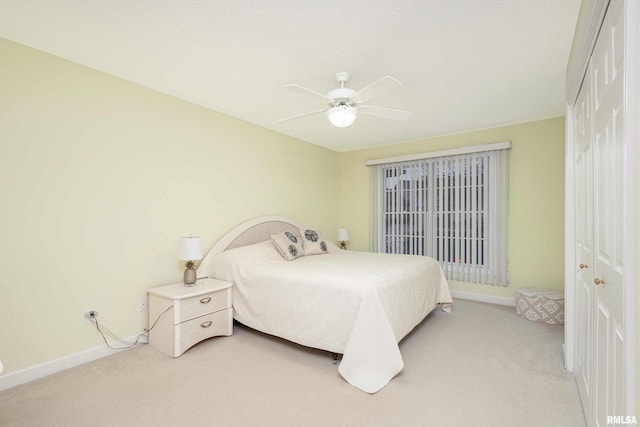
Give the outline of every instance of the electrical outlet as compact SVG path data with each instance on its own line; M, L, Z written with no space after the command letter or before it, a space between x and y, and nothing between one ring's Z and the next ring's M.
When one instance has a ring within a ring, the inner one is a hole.
M96 318L98 314L96 310L90 310L84 313L85 323L91 323L92 319L92 318Z
M147 311L148 309L148 301L147 297L144 297L139 300L139 311L142 312Z

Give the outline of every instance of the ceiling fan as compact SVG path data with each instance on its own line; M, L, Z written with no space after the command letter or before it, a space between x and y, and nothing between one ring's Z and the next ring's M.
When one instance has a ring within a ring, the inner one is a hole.
M358 91L345 87L350 77L349 72L338 72L335 78L341 86L330 91L325 95L296 84L289 84L282 87L298 90L318 97L328 102L328 108L314 110L281 119L277 122L283 122L325 112L329 120L335 127L346 127L351 125L355 120L358 114L362 114L400 121L407 121L412 114L408 111L378 106L361 104L381 95L401 85L399 81L392 76L387 75Z

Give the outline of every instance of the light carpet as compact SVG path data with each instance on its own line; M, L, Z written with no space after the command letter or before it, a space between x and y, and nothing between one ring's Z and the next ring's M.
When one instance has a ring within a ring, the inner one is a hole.
M176 359L171 359L146 344L0 393L0 426L375 426L585 426L574 378L563 367L563 327L531 322L516 316L514 308L456 299L451 313L435 310L400 343L405 369L377 394L369 395L350 385L341 378L329 353L306 348L236 325L233 336L207 339Z

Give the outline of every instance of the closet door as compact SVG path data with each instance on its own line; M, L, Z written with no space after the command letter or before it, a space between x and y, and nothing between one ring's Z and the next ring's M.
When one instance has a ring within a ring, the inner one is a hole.
M574 106L575 156L575 198L576 216L575 220L576 252L576 257L578 261L575 292L576 322L574 353L575 357L574 365L576 380L583 404L585 413L591 413L591 401L593 346L593 279L593 166L592 138L591 68L589 67L582 89Z
M594 328L593 393L592 400L595 425L607 425L607 416L625 414L624 401L626 376L624 370L625 339L623 303L624 275L624 219L625 205L624 154L625 144L624 121L625 117L624 104L624 1L613 0L610 4L591 58L593 107L594 221L594 266L593 271L594 291Z
M626 208L625 174L624 39L624 0L611 0L594 48L580 93L574 106L574 153L576 262L575 295L576 299L574 361L574 370L588 425L606 426L608 416L629 414L625 405L626 393L624 308L624 217Z

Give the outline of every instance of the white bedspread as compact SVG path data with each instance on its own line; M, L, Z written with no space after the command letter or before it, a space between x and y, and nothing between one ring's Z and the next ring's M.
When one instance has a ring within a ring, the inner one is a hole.
M303 345L344 354L338 371L351 384L369 393L377 392L402 370L404 364L397 344L440 302L444 311L449 311L452 301L447 282L438 263L431 258L420 256L397 255L344 251L332 246L329 254L305 256L292 261L285 261L270 241L225 251L216 256L209 266L209 276L230 281L235 284L233 297L234 317L240 322L250 327Z

